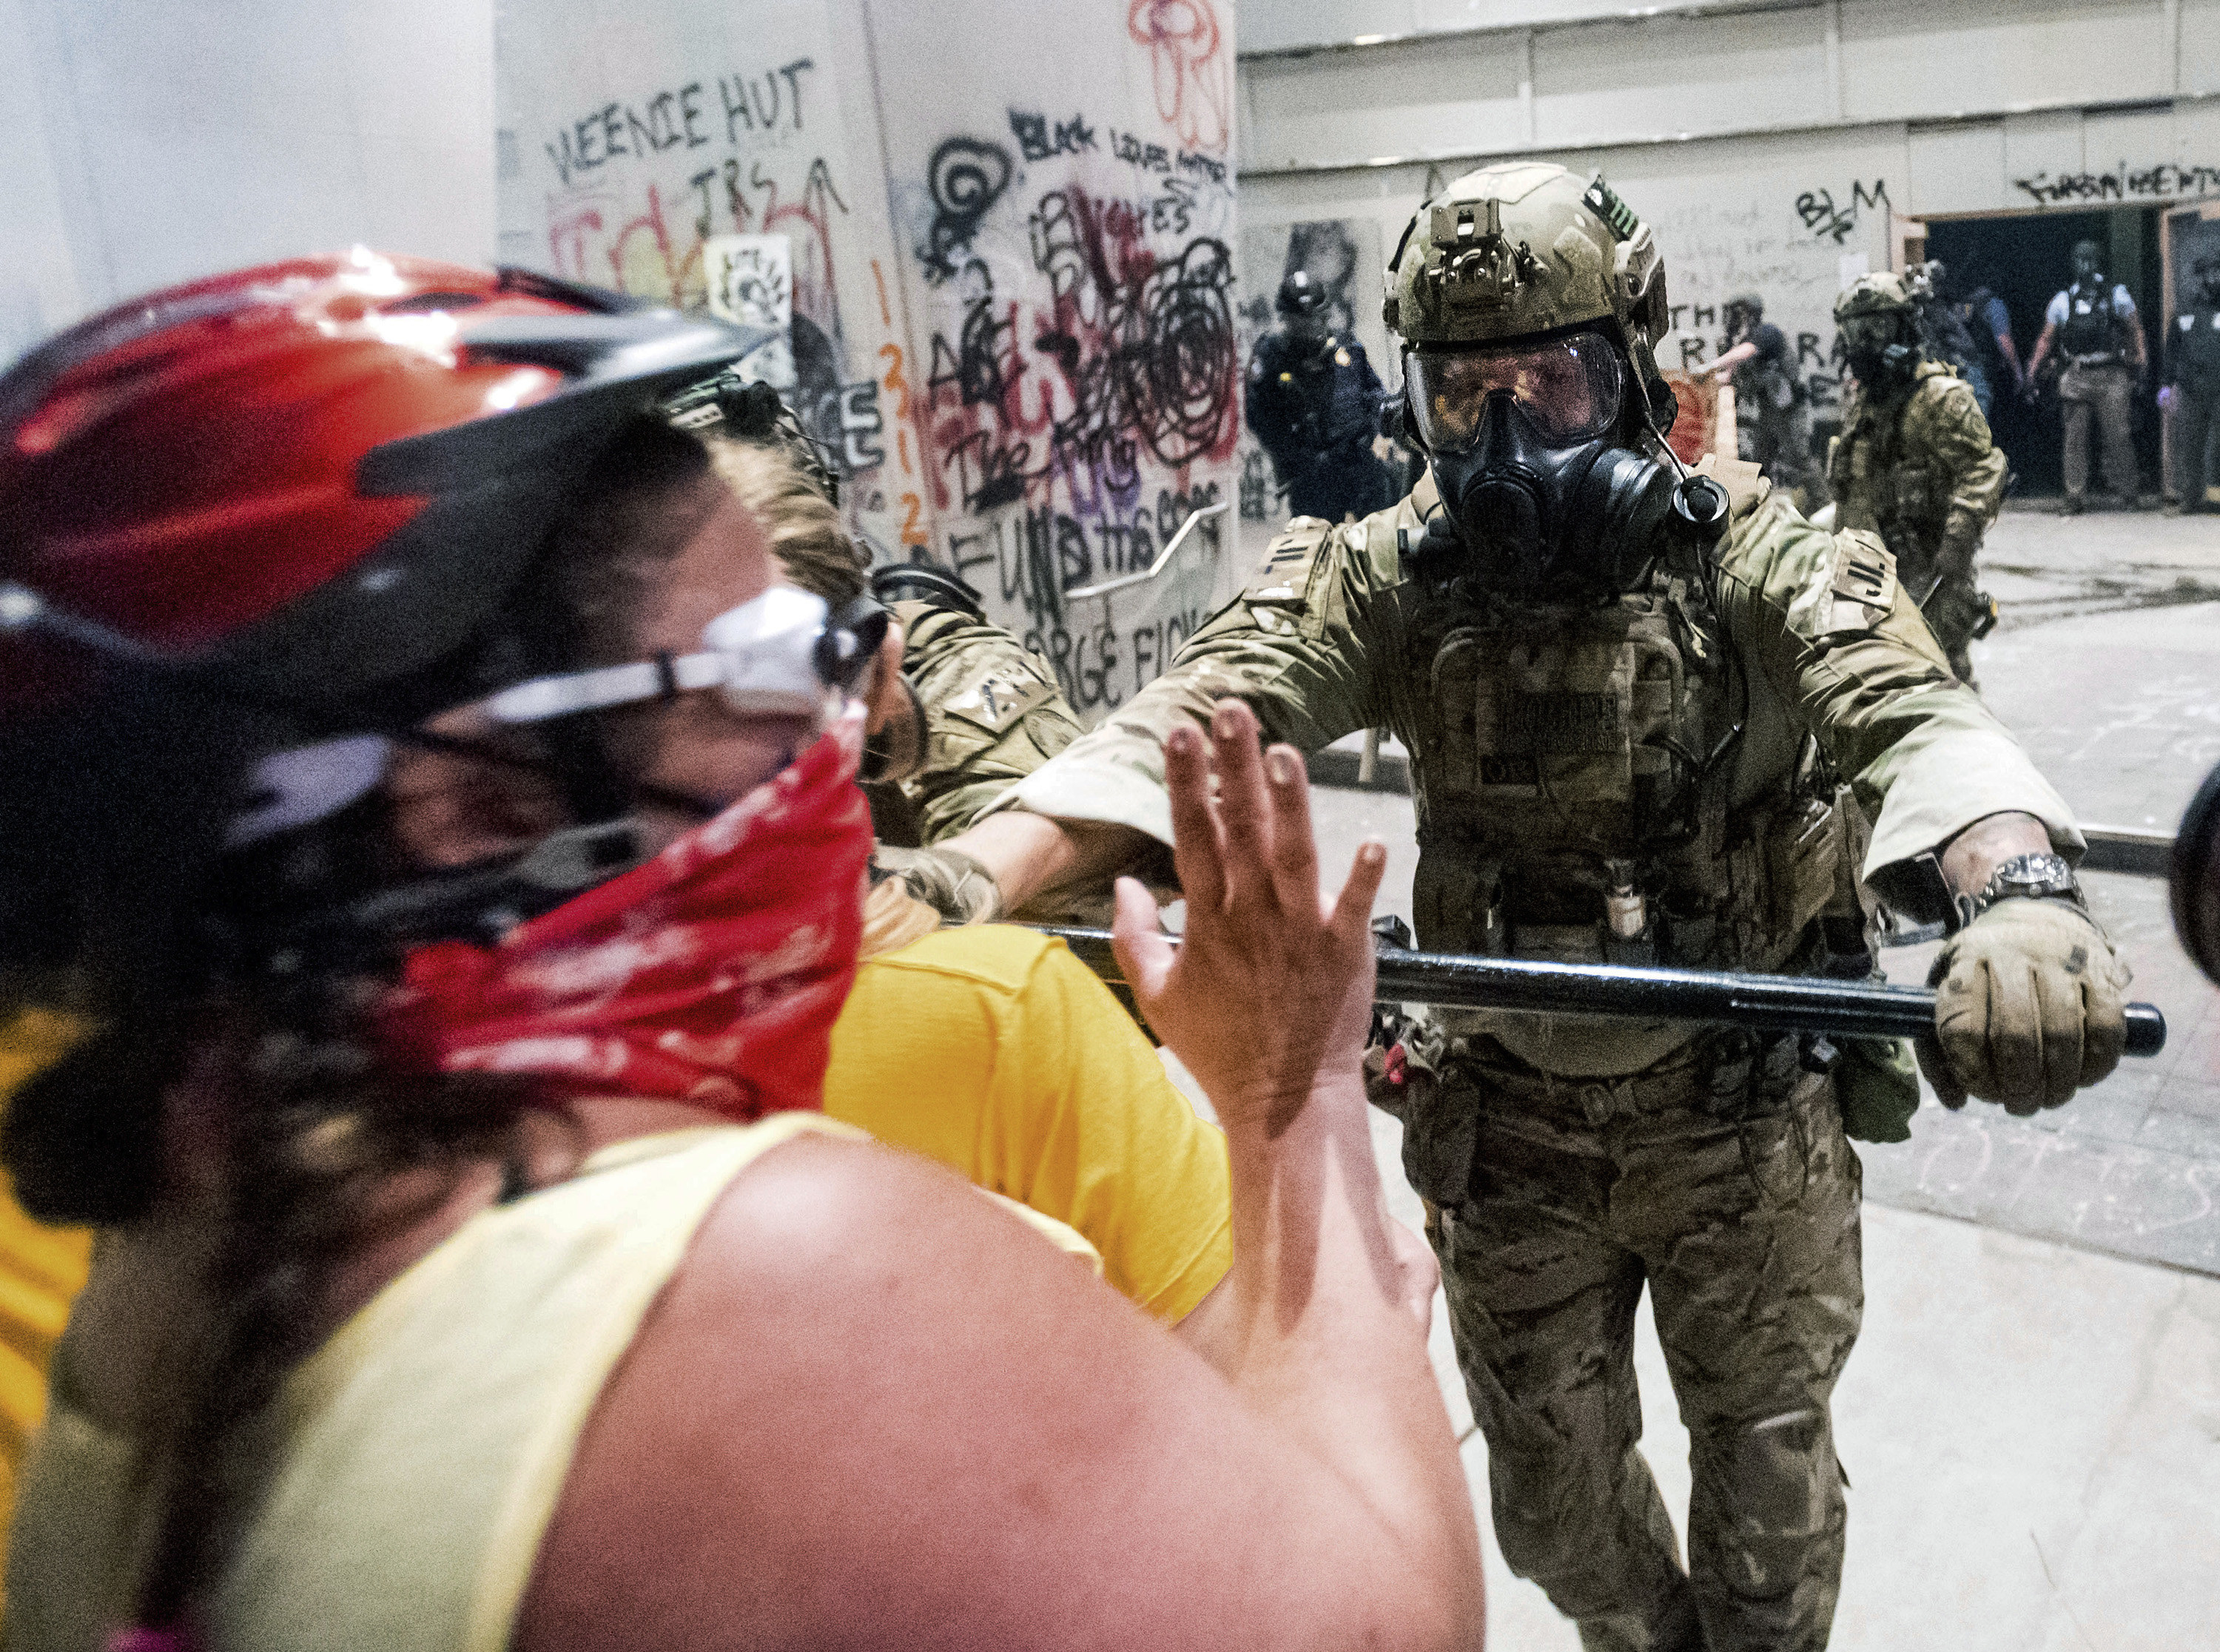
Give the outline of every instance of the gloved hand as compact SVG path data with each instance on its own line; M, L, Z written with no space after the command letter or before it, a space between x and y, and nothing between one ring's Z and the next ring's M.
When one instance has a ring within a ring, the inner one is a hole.
M2172 384L2161 385L2156 392L2156 405L2162 410L2171 409L2175 396L2175 389Z
M873 863L880 871L897 878L913 896L936 909L947 924L961 925L991 921L1001 914L1003 907L1000 889L988 869L966 853L939 848L901 848L882 844L874 848Z
M2067 901L2007 897L1998 901L1945 944L1928 977L1937 991L1935 1032L1916 1042L1920 1067L1946 1107L1962 1107L1968 1094L2000 1103L2019 1117L2064 1103L2079 1088L2110 1074L2123 1051L2124 993L2132 974L2093 920Z

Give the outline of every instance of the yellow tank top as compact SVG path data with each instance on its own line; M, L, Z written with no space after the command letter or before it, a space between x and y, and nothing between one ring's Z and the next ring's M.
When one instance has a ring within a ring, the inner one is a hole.
M783 1113L748 1127L714 1126L624 1142L593 1156L572 1180L480 1213L388 1286L290 1376L273 1412L265 1480L220 1584L206 1601L209 1643L232 1652L501 1652L583 1428L604 1383L723 1188L761 1153L807 1131L860 1138L863 1133L814 1113ZM142 1539L131 1443L97 1427L71 1405L70 1342L63 1338L48 1423L24 1475L8 1585L9 1652L96 1652L128 1607ZM1061 1224L1011 1207L1065 1248L1092 1257L1092 1248Z

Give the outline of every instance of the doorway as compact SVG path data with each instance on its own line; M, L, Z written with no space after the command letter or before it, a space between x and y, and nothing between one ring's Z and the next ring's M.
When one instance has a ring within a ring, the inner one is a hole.
M2135 442L2144 493L2155 495L2160 479L2161 433L2155 398L2160 334L2167 313L2161 265L2161 228L2164 209L2153 208L1928 219L1926 256L1944 262L1955 290L1963 292L1986 284L2005 304L2019 360L2025 365L2042 329L2046 306L2071 281L2070 251L2079 240L2092 240L2106 249L2106 274L2133 296L2152 364L2136 401ZM2038 406L2030 408L2008 395L2009 369L1993 370L1997 388L1992 431L2014 472L2013 498L2055 497L2062 491L2062 433L2053 376ZM2102 476L2095 453L2092 453L2092 471Z

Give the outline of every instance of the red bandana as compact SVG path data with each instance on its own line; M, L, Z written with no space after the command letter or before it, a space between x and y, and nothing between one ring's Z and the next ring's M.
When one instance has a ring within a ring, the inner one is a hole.
M820 1108L832 1025L855 977L865 870L872 844L868 805L853 782L861 747L861 716L851 713L773 779L641 865L511 931L493 948L449 940L412 951L386 1026L395 1059L411 1069L543 1074L564 1095L633 1094L682 1099L745 1121L770 1112Z

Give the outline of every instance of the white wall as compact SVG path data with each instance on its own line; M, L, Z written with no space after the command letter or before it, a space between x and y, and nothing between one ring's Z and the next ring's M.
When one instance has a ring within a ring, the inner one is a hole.
M0 192L0 363L79 316L159 285L265 259L352 244L484 262L495 249L491 0L0 0L0 143L10 161L8 187Z

